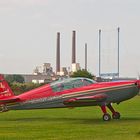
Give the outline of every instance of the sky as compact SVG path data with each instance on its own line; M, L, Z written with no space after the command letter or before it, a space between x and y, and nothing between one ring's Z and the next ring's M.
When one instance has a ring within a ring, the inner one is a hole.
M125 77L137 77L140 73L140 34L140 1L138 0L68 0L0 0L0 73L13 74L30 74L36 66L40 66L44 63L51 63L55 72L56 36L57 32L61 32L61 67L65 66L67 67L71 66L71 57L72 35L72 31L76 29L76 61L80 63L81 67L84 68L84 46L86 42L88 46L88 69L92 74L98 75L98 32L100 28L102 31L102 39L101 43L102 53L101 61L102 59L101 72L117 72L117 49L117 28L120 27L120 76Z

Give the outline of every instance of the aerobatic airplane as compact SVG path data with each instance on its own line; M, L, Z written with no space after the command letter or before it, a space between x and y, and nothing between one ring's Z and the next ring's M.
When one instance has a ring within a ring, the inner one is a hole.
M112 113L112 117L114 119L119 119L120 117L120 113L115 111L112 106L112 103L116 103L118 104L123 101L127 100L137 95L139 91L140 87L140 80L121 81L111 82L103 82L99 83L89 79L85 78L70 78L59 81L54 82L50 84L47 84L38 88L32 90L19 95L15 96L8 84L2 75L0 75L0 111L3 112L10 110L15 110L36 109L61 108L67 107L69 108L73 107L90 106L100 106L103 113L103 120L108 122L111 118L111 117L107 112L106 107L108 107Z

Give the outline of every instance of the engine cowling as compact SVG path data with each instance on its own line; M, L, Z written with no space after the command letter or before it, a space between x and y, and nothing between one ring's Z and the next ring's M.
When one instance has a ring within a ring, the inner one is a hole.
M136 84L137 84L139 88L140 90L140 80L137 80Z

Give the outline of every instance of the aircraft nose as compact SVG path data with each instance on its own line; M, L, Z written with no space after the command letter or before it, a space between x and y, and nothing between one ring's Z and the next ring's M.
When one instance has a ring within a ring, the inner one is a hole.
M140 80L137 80L137 84L140 90Z

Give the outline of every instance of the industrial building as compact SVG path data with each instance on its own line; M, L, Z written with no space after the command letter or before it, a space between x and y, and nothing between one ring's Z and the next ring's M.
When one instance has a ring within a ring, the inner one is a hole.
M72 54L71 71L69 66L68 68L66 67L62 67L60 66L61 62L60 55L61 51L60 53L60 32L57 32L56 43L56 72L54 72L52 67L51 64L52 63L45 63L41 66L36 66L35 69L34 69L32 74L22 74L20 75L24 77L25 82L42 83L46 83L51 82L55 80L60 78L61 77L69 77L69 75L76 71L81 69L80 67L80 63L77 63L76 60L76 31L72 31Z

